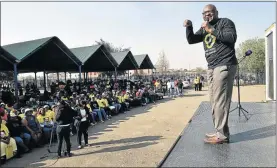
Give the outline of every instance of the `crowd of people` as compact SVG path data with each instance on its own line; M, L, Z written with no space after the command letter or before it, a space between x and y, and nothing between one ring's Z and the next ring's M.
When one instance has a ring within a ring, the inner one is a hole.
M182 80L170 78L169 80L155 79L149 82L122 80L115 81L113 80L106 80L86 81L81 84L77 82L72 83L70 80L65 83L61 82L51 83L50 92L45 91L42 95L34 83L25 87L25 93L21 92L18 101L16 101L13 93L6 88L2 89L0 97L1 135L1 164L13 157L21 157L24 153L28 153L34 148L43 146L51 141L60 141L56 133L59 131L56 124L60 116L60 112L62 108L70 107L73 115L69 117L72 119L70 126L70 132L71 136L77 135L78 148L88 145L88 135L87 131L89 127L110 120L113 116L126 113L132 108L139 106L145 106L150 103L154 103L158 100L162 99L167 93L170 97L175 97L183 94L182 84ZM85 144L82 144L81 138L83 135ZM61 151L58 151L58 155L61 155ZM68 151L69 156L70 156L70 151Z
M150 103L154 103L167 95L171 98L184 95L183 80L179 78L172 77L167 79L163 78L158 78L150 80L139 80L135 81L125 80L105 80L101 79L86 81L82 83L68 81L64 82L53 82L50 86L49 92L40 93L40 91L35 84L27 84L24 88L20 86L19 97L17 101L11 90L7 87L2 87L0 95L1 137L1 164L13 157L21 157L24 153L28 153L34 148L43 146L54 141L58 141L58 146L61 146L62 140L58 133L62 131L57 128L57 124L62 116L61 112L63 108L73 113L67 112L67 116L70 122L70 136L76 135L79 150L84 146L88 145L88 127L110 120L113 116L126 113L132 108L140 106L145 106ZM70 146L68 146L68 156L70 156ZM85 144L82 144L82 137L84 137ZM67 143L69 138L63 137ZM61 151L58 151L58 155L61 156Z

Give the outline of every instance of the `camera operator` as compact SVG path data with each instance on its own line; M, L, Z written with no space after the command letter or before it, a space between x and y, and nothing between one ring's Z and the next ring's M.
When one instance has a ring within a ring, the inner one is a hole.
M73 155L70 153L71 149L70 136L70 125L73 121L73 119L76 115L75 112L65 101L61 100L57 108L56 118L57 126L56 133L57 131L58 145L58 157L61 157L61 151L63 140L64 139L65 139L67 150L67 156L70 157Z

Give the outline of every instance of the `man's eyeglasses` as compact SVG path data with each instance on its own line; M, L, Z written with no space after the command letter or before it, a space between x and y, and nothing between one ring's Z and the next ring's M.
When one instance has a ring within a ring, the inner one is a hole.
M202 15L213 14L216 12L213 10L209 11L204 11L202 14Z

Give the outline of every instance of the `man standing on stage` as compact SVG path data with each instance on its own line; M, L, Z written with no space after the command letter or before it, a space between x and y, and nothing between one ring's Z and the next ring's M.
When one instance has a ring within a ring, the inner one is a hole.
M204 43L205 56L208 64L208 76L209 90L210 100L212 107L212 113L213 121L216 132L206 134L205 142L213 144L224 143L228 143L230 134L229 132L228 121L229 112L232 94L234 77L236 73L237 65L238 64L235 53L235 43L237 38L236 29L234 23L230 19L224 18L218 18L218 12L215 6L211 4L205 6L202 14L204 21L200 29L194 34L192 23L190 20L184 20L184 27L186 27L186 35L188 43L191 44L202 42Z

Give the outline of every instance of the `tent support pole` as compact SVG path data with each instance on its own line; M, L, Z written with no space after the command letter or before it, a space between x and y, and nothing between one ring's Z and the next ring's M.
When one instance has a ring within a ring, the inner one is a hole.
M15 92L16 102L20 101L19 100L18 95L18 75L17 68L17 64L15 64L17 63L13 64L14 68L14 78Z
M43 74L44 82L44 91L46 91L46 84L47 86L46 81L47 83L46 78L46 72L44 70Z
M81 65L79 65L79 87L81 91L81 87L82 77Z
M117 68L115 68L115 80L117 83Z

